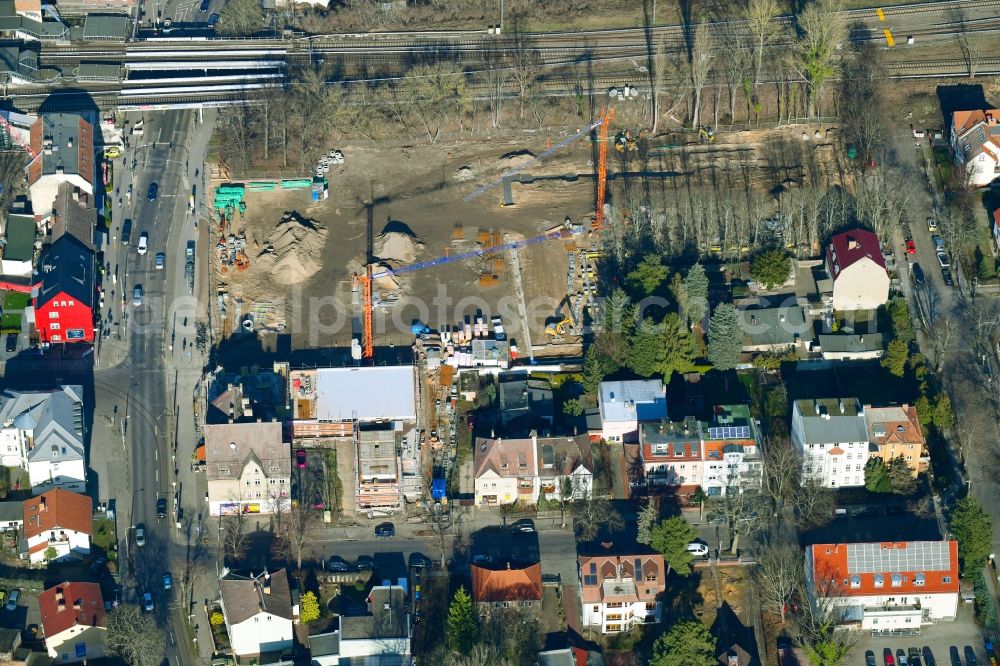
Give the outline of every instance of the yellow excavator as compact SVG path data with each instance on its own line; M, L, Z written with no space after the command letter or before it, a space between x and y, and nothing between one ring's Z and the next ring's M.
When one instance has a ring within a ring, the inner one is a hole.
M714 142L715 138L715 132L711 127L701 126L698 131L699 137L700 142L704 143L706 142L710 143Z
M574 324L571 315L567 315L562 320L555 322L546 325L545 330L546 334L553 337L564 337L568 327ZM557 316L561 316L561 313L557 313Z

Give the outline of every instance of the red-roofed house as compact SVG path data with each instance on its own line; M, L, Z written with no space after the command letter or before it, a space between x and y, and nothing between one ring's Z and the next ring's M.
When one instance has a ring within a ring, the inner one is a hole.
M474 455L475 482L475 506L491 506L518 502L531 503L535 502L538 495L538 463L537 438L515 439L481 438L476 440Z
M642 424L640 428L640 451L646 483L651 486L669 486L678 487L678 495L691 495L702 484L702 436L703 424L691 417L682 422L671 422L665 419L659 423L651 424Z
M26 541L29 560L33 563L41 563L47 560L54 561L73 556L89 554L93 520L92 499L88 496L57 488L25 501L23 505L23 535ZM56 556L47 558L46 553L51 547Z
M665 590L666 570L663 556L644 546L638 546L634 549L615 548L613 544L600 544L608 546L607 551L578 556L583 625L599 627L602 633L616 633L629 630L637 624L647 624L659 622L661 618L661 605L656 597Z
M44 590L38 597L42 625L44 629L46 646L50 657L58 663L70 663L103 657L106 629L102 626L105 613L103 599L99 584L88 582L66 582Z
M826 268L833 282L833 309L838 310L871 310L883 305L888 299L890 280L878 239L873 232L862 229L855 229L832 236L827 249L826 260Z
M985 110L957 111L953 114L950 135L950 143L955 162L959 166L965 165L968 183L980 187L990 184L1000 173L1000 127L997 122L1000 118L1000 110L994 109Z
M857 628L879 632L903 629L917 630L921 625L955 618L959 596L958 546L956 541L912 541L896 542L813 545L806 550L805 569L809 602L816 608L837 611L840 622Z
M504 608L525 607L540 611L542 595L541 567L539 563L516 569L508 562L505 567L496 569L474 564L471 566L472 580L472 597L478 613L483 616Z

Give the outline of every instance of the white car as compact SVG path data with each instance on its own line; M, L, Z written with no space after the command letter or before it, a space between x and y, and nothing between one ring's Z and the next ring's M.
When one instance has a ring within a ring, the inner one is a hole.
M936 254L937 259L939 263L942 268L950 268L950 261L948 256L946 252L938 250Z
M699 542L690 542L686 548L687 552L691 553L696 556L705 556L709 554L709 549L707 545L703 543Z
M139 237L137 249L139 255L146 255L148 248L148 232L142 232Z

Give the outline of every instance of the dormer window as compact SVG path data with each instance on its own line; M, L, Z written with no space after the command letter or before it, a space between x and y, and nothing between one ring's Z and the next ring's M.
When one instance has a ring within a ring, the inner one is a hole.
M916 586L924 586L926 581L926 577L924 573L915 573L913 583Z
M903 580L902 574L894 573L891 576L891 587L901 587Z
M884 574L874 574L874 585L876 588L880 588L884 587Z
M861 576L856 574L850 576L850 587L853 589L859 589L861 586Z

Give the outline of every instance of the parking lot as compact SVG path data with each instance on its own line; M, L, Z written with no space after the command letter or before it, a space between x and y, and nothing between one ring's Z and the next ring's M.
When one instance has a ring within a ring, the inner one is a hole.
M850 664L865 665L865 651L872 650L876 657L876 663L880 666L886 664L884 652L887 648L892 650L895 664L900 663L896 657L897 651L901 649L906 653L912 646L921 651L921 661L924 666L953 666L950 657L950 648L955 647L960 655L962 666L969 665L964 656L966 646L972 647L980 666L990 664L986 654L982 633L974 621L971 605L962 604L959 609L958 618L955 622L946 622L922 627L920 635L911 636L873 637L867 632L863 633L848 662ZM924 658L925 648L929 648L930 659Z

